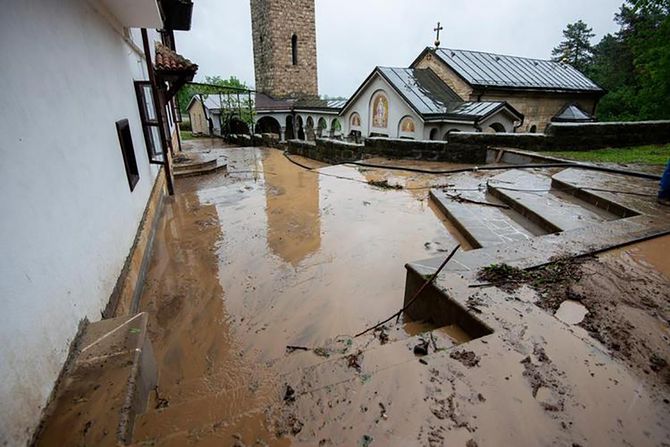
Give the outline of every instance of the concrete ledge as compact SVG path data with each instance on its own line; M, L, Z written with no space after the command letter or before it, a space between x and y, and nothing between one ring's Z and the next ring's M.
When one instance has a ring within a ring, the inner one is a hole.
M157 371L151 343L147 335L148 314L142 313L136 315L120 317L89 324L84 330L77 344L74 360L60 382L38 431L34 446L78 445L114 446L131 442L135 416L145 411L149 394L157 385Z
M553 123L548 126L545 134L530 134L500 133L494 134L463 132L450 135L449 145L454 143L479 147L501 147L523 149L538 151L561 150L588 150L612 147L618 148L645 145L670 143L670 121L641 121L637 122L587 123Z
M136 235L135 240L103 314L103 318L132 314L137 312L139 298L141 294L157 227L162 211L163 203L166 193L164 172L162 167L159 172L146 207Z
M487 151L485 146L481 146L468 144L461 144L453 142L379 138L366 138L364 144L365 149L364 151L366 155L374 155L392 158L410 159L475 164L481 164L486 162Z

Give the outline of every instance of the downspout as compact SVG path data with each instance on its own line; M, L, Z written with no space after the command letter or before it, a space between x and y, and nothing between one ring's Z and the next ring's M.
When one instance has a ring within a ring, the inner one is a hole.
M154 102L156 106L156 116L159 126L160 131L159 133L161 144L163 151L163 160L161 164L163 165L166 179L166 183L169 195L174 195L174 180L172 175L172 171L170 163L170 151L166 140L165 131L165 122L163 101L161 99L162 96L159 91L151 58L151 53L149 43L147 29L142 27L141 32L145 59Z

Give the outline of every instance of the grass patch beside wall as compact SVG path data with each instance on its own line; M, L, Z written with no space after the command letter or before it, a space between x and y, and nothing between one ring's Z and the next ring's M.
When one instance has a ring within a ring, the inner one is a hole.
M642 164L663 165L667 164L670 159L670 144L658 146L654 145L625 148L611 148L588 151L562 151L542 152L545 154L557 157L579 161L632 164Z

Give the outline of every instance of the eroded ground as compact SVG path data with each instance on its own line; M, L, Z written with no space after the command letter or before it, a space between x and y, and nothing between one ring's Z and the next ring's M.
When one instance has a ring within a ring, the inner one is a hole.
M160 372L159 386L150 410L136 420L135 441L155 445L322 446L633 445L669 445L667 367L650 356L668 357L667 258L642 245L604 255L584 267L587 272L578 284L570 284L571 298L588 311L581 326L561 323L552 313L558 308L536 306L537 294L526 287L509 293L493 288L469 289L461 274L453 276L454 293L463 297L471 311L487 317L497 332L475 340L458 325L436 328L421 322L391 322L385 329L354 339L352 335L396 312L403 302L406 261L446 255L458 242L470 248L427 197L429 185L477 187L488 174L444 177L349 166L327 166L294 156L295 161L320 170L311 172L292 163L277 149L221 148L217 140L196 140L192 149L228 157L228 173L180 180L177 195L168 201L156 242L141 307L151 315L150 332ZM623 333L629 346L609 353ZM565 319L578 317L580 307L563 310ZM420 358L413 351L419 344L432 354ZM625 299L643 289L646 300ZM656 324L652 338L644 330ZM386 181L384 188L369 185Z

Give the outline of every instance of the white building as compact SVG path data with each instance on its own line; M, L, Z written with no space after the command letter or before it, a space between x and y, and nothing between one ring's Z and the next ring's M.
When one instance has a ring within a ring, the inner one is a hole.
M473 132L491 131L500 132L514 132L516 126L523 122L523 116L505 101L464 101L430 69L406 68L376 67L343 107L340 114L344 123L345 134L350 137L374 137L403 138L421 140L446 140L450 132L468 131Z
M25 445L32 436L82 320L97 321L108 306L130 252L157 179L170 185L168 151L178 149L173 102L165 101L193 68L169 50L174 42L170 0L23 0L4 2L0 16L1 102L4 112L0 120L0 254L0 445ZM154 81L153 54L145 58L146 49L152 53L157 40L167 45L159 48ZM155 108L156 101L166 106Z

